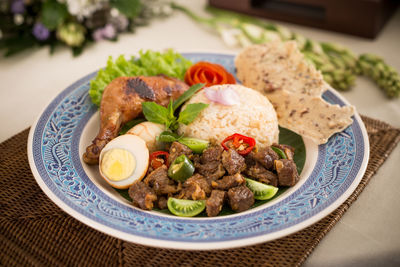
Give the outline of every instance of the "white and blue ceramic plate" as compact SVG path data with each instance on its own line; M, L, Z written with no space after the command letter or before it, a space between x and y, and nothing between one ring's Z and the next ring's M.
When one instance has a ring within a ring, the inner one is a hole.
M307 156L299 183L268 203L242 213L211 218L182 218L153 211L144 211L134 207L99 177L98 168L84 164L80 157L99 129L99 116L96 106L92 104L88 94L89 82L97 73L91 73L64 90L47 106L31 129L28 142L28 152L31 169L39 185L52 201L69 214L84 223L102 232L121 239L140 244L167 248L201 250L229 248L250 245L275 239L298 231L318 221L330 213L346 200L358 185L365 171L369 155L369 146L368 137L363 123L358 114L353 117L353 124L343 131L331 137L328 143L318 146L304 138ZM230 72L234 73L234 55L210 53L189 53L184 55L193 61L206 60L224 65ZM327 90L322 97L329 102L343 106L348 104L339 94L332 90Z

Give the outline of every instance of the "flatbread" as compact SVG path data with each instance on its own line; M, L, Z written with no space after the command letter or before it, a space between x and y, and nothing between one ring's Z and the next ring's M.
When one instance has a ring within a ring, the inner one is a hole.
M283 127L287 128L301 135L312 139L315 143L320 144L326 143L333 134L341 131L353 123L351 116L354 115L355 110L353 106L340 107L339 105L333 105L322 99L321 94L330 87L323 79L322 74L312 65L307 63L298 48L296 43L292 41L283 43L279 41L275 41L266 44L249 46L245 49L236 57L235 62L237 72L237 76L245 86L255 89L266 95L274 107L277 113L279 124Z

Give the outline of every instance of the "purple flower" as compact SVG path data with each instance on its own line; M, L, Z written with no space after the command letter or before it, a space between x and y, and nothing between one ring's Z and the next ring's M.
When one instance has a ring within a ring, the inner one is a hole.
M115 38L116 34L116 30L114 26L110 24L107 24L103 29L103 36L108 39L112 39Z
M100 41L104 39L103 36L103 32L102 34L103 29L102 28L98 28L100 29L95 30L92 35L93 39L96 41Z
M24 1L22 0L14 0L11 5L11 12L14 14L21 14L25 12L25 8Z
M47 40L49 38L50 32L42 23L38 22L34 25L32 32L33 34L36 38L37 39L41 41Z
M114 26L110 24L107 24L105 27L101 28L98 29L94 31L92 36L95 41L100 41L104 39L111 39L116 37L116 30Z

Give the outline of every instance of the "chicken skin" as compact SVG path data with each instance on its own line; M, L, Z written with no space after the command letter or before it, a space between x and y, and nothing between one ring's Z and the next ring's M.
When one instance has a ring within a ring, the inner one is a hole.
M156 76L150 77L139 76L135 77L120 77L113 80L104 90L100 107L100 117L101 123L99 132L91 144L87 147L83 157L84 162L91 164L98 164L100 152L109 141L118 136L118 133L122 125L135 118L142 113L142 102L151 101L164 106L168 105L170 99L176 99L186 91L190 87L186 84L178 79L164 76Z

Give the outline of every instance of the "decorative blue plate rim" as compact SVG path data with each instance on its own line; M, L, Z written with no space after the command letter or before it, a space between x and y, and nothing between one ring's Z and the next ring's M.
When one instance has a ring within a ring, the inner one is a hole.
M83 169L78 147L83 128L97 109L90 101L88 94L89 82L98 72L94 72L79 80L64 90L46 107L30 130L28 141L28 155L31 168L37 182L50 199L66 212L87 225L112 236L132 242L152 246L180 249L218 249L244 246L272 240L298 231L320 220L342 204L358 185L365 171L369 156L369 146L368 137L363 123L357 112L353 118L354 123L341 133L337 134L330 139L327 144L318 146L318 155L316 163L311 173L303 184L288 196L270 206L241 214L205 219L206 218L193 219L165 216L155 213L147 212L125 205L111 198L103 192L92 182ZM233 55L216 53L185 53L184 56L194 61L205 60L212 61L223 65L230 71L234 73ZM347 101L333 90L327 90L322 97L329 102L341 105L349 105Z

